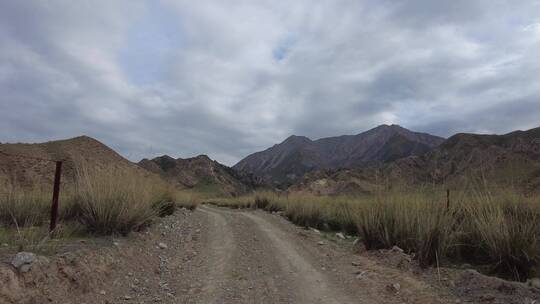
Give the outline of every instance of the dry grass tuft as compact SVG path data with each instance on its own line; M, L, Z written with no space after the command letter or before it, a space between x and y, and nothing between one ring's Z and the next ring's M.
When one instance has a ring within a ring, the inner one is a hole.
M99 169L88 167L83 164L77 169L76 195L75 202L80 206L81 212L79 219L91 233L106 234L119 233L124 235L134 230L139 230L148 225L159 212L154 208L155 204L163 199L166 188L160 180L145 177L141 175L112 168Z

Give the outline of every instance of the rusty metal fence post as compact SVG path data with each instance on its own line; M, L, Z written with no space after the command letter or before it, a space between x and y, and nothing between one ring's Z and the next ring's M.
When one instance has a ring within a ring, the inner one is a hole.
M59 202L57 201L59 200L60 186L62 166L62 161L56 161L56 167L54 179L53 195L52 200L51 212L49 232L53 232L56 228L58 217Z
M450 208L450 189L447 189L446 193L447 199L446 206L448 211Z

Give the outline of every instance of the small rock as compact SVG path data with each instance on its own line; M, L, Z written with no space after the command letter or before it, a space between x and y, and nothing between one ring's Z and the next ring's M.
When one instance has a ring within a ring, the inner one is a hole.
M37 260L36 255L32 253L28 252L20 252L15 255L15 256L11 262L11 264L21 272L27 272L31 269L31 264Z
M404 250L397 246L393 246L391 250L391 251L396 252L403 253L404 251Z
M340 233L336 233L336 237L340 239L346 239L343 233L339 232Z
M321 245L325 245L325 242L324 241L320 241L316 244Z
M20 266L19 270L21 273L25 273L29 271L31 268L31 264L25 264L21 266Z
M357 245L359 243L360 239L358 238L357 238L353 241L353 245Z
M120 243L115 241L114 240L113 245L117 247L120 246Z
M165 243L161 242L159 244L158 242L158 247L161 249L167 249L168 247Z
M531 287L537 288L540 289L540 278L532 278L527 281L527 284Z
M2 247L7 247L10 245L7 243L2 243Z
M318 229L312 228L311 229L312 231L318 234L322 234L321 233Z
M396 293L400 291L401 287L399 283L396 283L388 285L385 287L390 291Z
M354 266L361 266L361 263L356 261L353 261L351 264Z
M358 273L356 277L356 279L360 279L364 277L368 272L369 271L362 271Z
M101 295L106 295L106 291L104 290L100 290L99 293Z
M465 274L470 275L477 275L480 273L477 270L473 269L466 269L465 272Z
M133 298L132 297L128 295L126 295L122 298L125 300L129 300Z
M64 258L67 263L72 265L76 263L76 258L77 258L74 254L70 253L66 253L64 256Z

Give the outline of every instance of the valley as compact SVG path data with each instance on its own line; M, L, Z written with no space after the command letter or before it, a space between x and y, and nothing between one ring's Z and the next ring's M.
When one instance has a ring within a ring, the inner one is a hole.
M0 144L0 257L3 262L0 266L0 303L39 303L44 298L53 303L453 303L534 303L540 301L539 276L540 255L539 238L540 133L538 128L501 135L457 134L446 139L412 131L396 125L383 125L354 136L341 136L313 141L305 137L294 136L264 151L248 156L231 168L203 155L191 158L174 158L166 155L134 163L97 140L85 136L39 144ZM60 201L59 229L47 232L54 161L61 159L65 163ZM22 268L13 264L18 252L33 253L36 257ZM61 288L51 288L59 283L66 284Z

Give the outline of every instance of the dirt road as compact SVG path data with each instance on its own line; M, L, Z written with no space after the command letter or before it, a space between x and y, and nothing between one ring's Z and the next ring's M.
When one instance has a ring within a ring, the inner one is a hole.
M520 285L486 277L474 272L466 272L458 278L449 270L418 270L407 254L393 251L358 254L353 250L352 239L342 240L331 234L325 234L293 225L281 216L253 210L234 210L201 205L195 212L183 210L163 219L147 231L135 234L127 239L114 239L108 247L101 244L77 251L38 260L27 273L18 273L6 264L0 264L0 303L68 303L79 304L102 303L357 303L517 303L531 303L540 298L540 294Z
M200 246L200 254L195 259L194 264L199 265L181 274L186 278L199 283L185 295L178 294L179 303L353 303L401 303L405 300L412 300L416 303L456 303L449 296L438 292L432 287L401 274L399 270L388 269L354 255L350 247L323 239L315 232L296 227L281 217L258 211L239 211L206 206L201 206L196 213L202 224ZM399 284L399 290L392 290L391 284Z
M202 295L203 303L341 303L362 303L352 299L345 290L341 290L338 285L331 282L322 274L319 267L301 254L302 250L294 244L294 240L284 231L259 215L246 212L232 212L202 206L199 210L206 214L215 225L210 225L210 236L208 261L213 267L213 271L205 282L206 286Z

